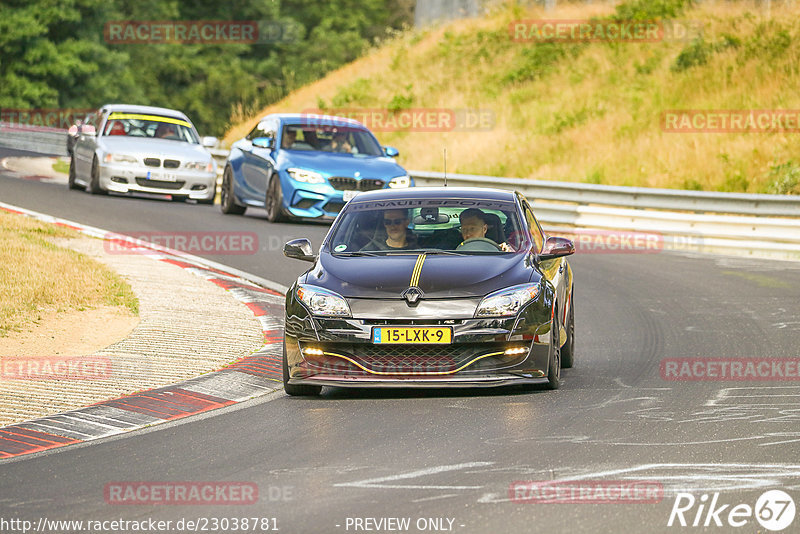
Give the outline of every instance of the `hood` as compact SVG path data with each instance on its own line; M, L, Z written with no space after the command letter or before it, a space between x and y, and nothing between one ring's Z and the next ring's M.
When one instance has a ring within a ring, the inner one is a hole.
M529 282L534 269L527 265L525 254L488 256L470 255L457 256L447 255L427 255L421 268L417 285L424 293L423 299L480 297L505 287ZM419 254L410 254L374 257L336 257L324 252L315 266L306 276L305 283L321 286L350 298L377 298L400 299L403 291L409 287Z
M407 174L405 170L391 158L379 156L363 156L310 151L293 151L281 150L278 156L278 166L283 169L296 167L319 172L328 177L334 176L355 177L356 172L360 173L360 178L370 178L386 180L398 176Z
M211 159L210 153L201 145L169 140L123 136L103 136L99 141L100 147L107 152L125 154L144 157L154 157L178 159L186 161L207 161Z

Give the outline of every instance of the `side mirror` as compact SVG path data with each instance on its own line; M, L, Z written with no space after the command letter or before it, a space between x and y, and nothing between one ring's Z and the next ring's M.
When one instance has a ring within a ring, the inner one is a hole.
M202 138L201 142L203 147L208 148L213 148L217 145L218 141L219 140L215 137L211 136L206 136Z
M548 237L539 256L539 260L547 260L570 255L574 253L575 249L573 241L562 237Z
M254 147L268 149L272 149L274 146L274 139L269 137L259 137L254 139L253 139L252 143Z
M80 133L89 136L95 136L97 135L96 128L95 126L91 125L84 125L80 131Z
M316 256L313 252L311 242L305 238L299 238L285 243L283 252L286 257L296 259L312 262L316 260Z
M384 149L385 154L390 157L398 157L399 155L399 150L394 147L389 146L385 146Z

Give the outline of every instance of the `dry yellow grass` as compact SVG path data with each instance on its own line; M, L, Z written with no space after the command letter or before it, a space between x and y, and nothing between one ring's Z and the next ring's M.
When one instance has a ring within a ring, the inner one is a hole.
M138 302L129 284L106 267L87 257L76 252L56 246L46 239L53 237L73 237L77 235L74 231L53 225L42 223L25 216L0 211L0 337L6 336L9 331L20 331L36 324L44 314L53 311L81 310L103 305L127 308L132 314L138 314Z
M794 133L664 133L660 118L665 110L765 109L800 110L800 13L800 5L794 2L772 2L768 11L761 2L704 2L677 17L703 23L701 42L605 43L557 45L550 50L535 50L536 44L511 42L508 33L509 22L520 19L582 19L614 13L610 5L566 5L553 12L507 6L484 18L460 21L427 32L401 34L367 56L296 92L232 129L224 139L229 144L247 133L261 116L273 112L295 112L319 108L388 108L397 97L405 98L411 108L489 109L497 119L491 131L439 132L375 132L381 142L400 148L400 163L410 169L442 170L442 147L448 149L448 170L455 172L638 186L800 194L800 134ZM696 59L695 48L705 55L705 60L681 69L678 58ZM541 68L540 75L513 77L520 68Z

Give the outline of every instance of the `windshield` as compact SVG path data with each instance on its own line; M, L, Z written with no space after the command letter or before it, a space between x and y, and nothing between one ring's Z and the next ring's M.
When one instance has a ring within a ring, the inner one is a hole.
M348 255L357 254L383 255L408 252L483 254L500 254L530 249L530 236L520 223L514 202L466 199L399 200L349 203L326 243L332 254Z
M285 125L282 134L281 148L293 150L327 152L353 156L384 156L382 148L371 134L362 128L337 126L293 125Z
M110 114L102 133L105 136L123 136L157 138L168 140L199 144L199 140L192 127L191 123L185 120L154 115L115 112Z

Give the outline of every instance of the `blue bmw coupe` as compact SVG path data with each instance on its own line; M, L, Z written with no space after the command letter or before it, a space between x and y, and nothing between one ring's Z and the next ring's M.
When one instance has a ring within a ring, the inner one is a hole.
M347 202L360 192L381 189L410 187L414 185L406 170L392 159L399 154L396 148L381 146L373 134L360 122L348 118L303 114L272 114L263 118L247 136L234 143L225 166L221 191L221 211L226 214L243 214L248 207L264 207L269 221L276 222L292 219L333 219Z

